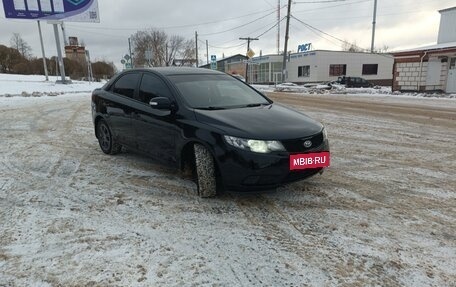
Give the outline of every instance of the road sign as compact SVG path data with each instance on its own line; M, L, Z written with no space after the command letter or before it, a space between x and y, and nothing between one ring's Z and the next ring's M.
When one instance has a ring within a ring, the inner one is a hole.
M213 70L217 70L217 60L216 55L211 55L211 69Z
M98 0L2 0L6 18L32 20L52 20L74 22L93 22L100 23L98 5Z
M247 52L247 56L249 59L255 56L255 52L251 49L250 48Z

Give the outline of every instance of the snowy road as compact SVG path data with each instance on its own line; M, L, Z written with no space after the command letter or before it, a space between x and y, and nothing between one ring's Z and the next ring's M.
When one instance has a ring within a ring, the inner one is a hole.
M106 156L99 150L91 123L89 94L76 94L66 96L16 99L0 98L0 267L0 286L322 286L455 286L456 278L456 100L376 97L273 95L274 99L300 109L327 125L332 151L332 167L321 176L283 187L272 193L245 195L225 193L214 199L201 199L196 196L196 186L176 173L134 153L123 153L117 156Z

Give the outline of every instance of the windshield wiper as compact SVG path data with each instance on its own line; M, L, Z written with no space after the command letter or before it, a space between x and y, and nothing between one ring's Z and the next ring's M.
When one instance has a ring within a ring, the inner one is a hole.
M207 107L194 107L194 109L207 110L222 110L227 109L223 107L219 107L209 106Z
M266 106L271 104L269 103L251 103L253 104L248 104L243 107L253 107Z

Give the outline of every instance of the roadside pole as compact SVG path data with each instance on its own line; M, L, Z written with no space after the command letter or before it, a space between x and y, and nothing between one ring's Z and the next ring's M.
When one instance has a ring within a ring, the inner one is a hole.
M131 68L134 68L133 62L132 51L131 42L131 38L128 38L129 49L129 53L130 61Z
M255 40L259 40L258 38L254 38L249 37L245 38L239 38L239 40L246 40L247 42L247 54L248 59L252 58L252 57L248 55L250 52L251 54L250 46L250 42ZM246 83L249 83L249 64L247 60L246 67L246 71L245 75Z
M46 59L44 47L43 39L42 35L41 24L39 20L37 21L38 25L40 40L42 54L44 70L46 79L46 81L49 81L49 77L48 72Z
M286 30L284 47L283 56L283 62L282 81L283 83L286 79L286 68L288 52L288 48L289 30L290 19L291 7L292 1L290 0L288 2L288 4Z
M57 81L58 83L67 84L65 83L69 83L72 81L66 81L66 78L64 65L61 47L61 44L59 36L58 27L58 23L53 23L54 32L56 41L56 43L58 58L60 73L61 77L61 81Z

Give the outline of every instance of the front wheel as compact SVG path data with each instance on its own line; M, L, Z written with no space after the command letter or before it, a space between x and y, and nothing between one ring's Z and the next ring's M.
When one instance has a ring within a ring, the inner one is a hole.
M197 175L196 179L198 191L198 195L204 198L208 197L212 197L216 195L216 189L215 164L213 156L207 148L200 144L195 144L194 147L195 164L196 174Z
M98 141L100 146L100 147L105 154L111 154L111 155L119 153L121 150L122 146L116 143L113 138L112 135L111 131L108 125L105 120L99 120L97 124L97 129L96 127Z

